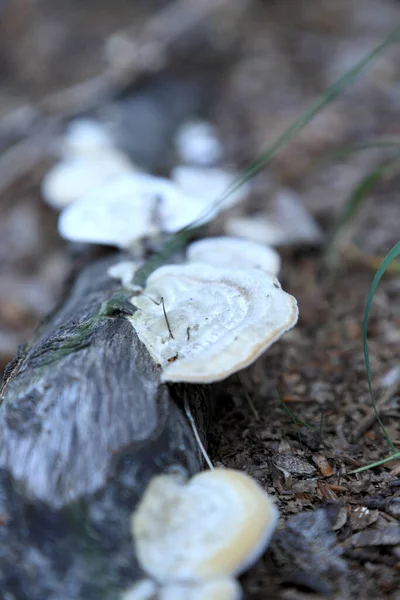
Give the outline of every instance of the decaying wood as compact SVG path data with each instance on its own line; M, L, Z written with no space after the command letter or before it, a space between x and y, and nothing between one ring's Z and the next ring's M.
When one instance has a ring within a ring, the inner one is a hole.
M169 388L159 383L159 372L124 314L134 308L121 300L110 309L104 302L115 295L118 284L107 276L107 267L114 262L107 259L90 266L80 275L67 302L40 330L34 342L25 349L8 369L3 388L3 400L0 411L0 598L51 600L104 599L111 600L142 575L135 559L129 523L131 512L151 477L156 473L177 468L193 473L201 469L201 458L189 424L179 403L182 388ZM188 389L200 432L204 433L204 420L208 406L203 388L192 386Z

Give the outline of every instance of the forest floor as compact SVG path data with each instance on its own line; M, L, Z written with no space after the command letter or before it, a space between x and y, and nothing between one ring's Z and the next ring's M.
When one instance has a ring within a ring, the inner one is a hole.
M375 418L369 394L362 344L362 325L367 295L379 260L400 239L399 173L392 169L381 184L372 190L343 240L334 265L325 262L325 244L311 248L287 245L282 252L281 286L298 299L300 314L298 326L244 372L213 389L216 405L209 450L213 463L244 470L256 478L274 498L282 515L281 529L267 554L241 580L248 600L321 598L400 598L400 459L354 475L351 471L389 455L389 448ZM1 16L9 33L1 43L0 132L0 368L12 358L18 344L29 338L37 324L61 299L71 271L77 268L76 257L57 235L56 217L40 198L40 180L50 160L45 153L31 169L26 167L24 150L16 154L17 176L4 185L9 150L55 121L55 132L61 130L68 117L44 109L42 99L57 90L94 76L105 70L100 51L108 35L132 22L134 32L164 5L160 3L117 1L112 17L105 4L90 2L85 8L61 1L56 13L50 2L32 3L33 19L7 8ZM394 1L365 0L361 12L356 0L263 2L257 0L227 4L189 39L183 38L169 54L161 77L181 81L189 71L203 98L195 110L206 115L218 128L230 163L238 170L255 158L337 77L382 39L400 18L400 5ZM244 211L253 213L264 208L280 188L291 188L328 236L356 183L389 154L386 148L376 148L321 162L322 157L355 144L399 136L400 90L400 50L397 45L380 58L359 81L315 119L254 181L254 193ZM395 446L400 448L399 361L400 327L400 279L398 269L384 277L375 295L368 332L373 390L381 408L381 418ZM211 233L224 231L224 217L211 226ZM289 535L295 535L298 553L292 553ZM300 513L289 530L283 523ZM176 97L177 104L190 103L187 97ZM155 166L161 172L167 168L160 163ZM19 50L10 58L14 43ZM168 166L174 159L162 156Z

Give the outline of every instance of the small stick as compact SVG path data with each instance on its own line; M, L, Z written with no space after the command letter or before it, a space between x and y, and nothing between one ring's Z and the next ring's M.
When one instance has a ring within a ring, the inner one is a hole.
M254 404L247 389L246 388L239 374L237 374L237 377L241 386L243 390L247 401L257 421L261 420L260 419L259 413Z
M158 306L162 305L164 317L166 321L167 327L170 335L172 339L175 339L172 332L167 315L165 307L164 299L162 296L161 298L159 302L158 302L149 296L146 295L152 302Z
M164 316L166 321L169 333L172 339L175 339L172 333L168 319L165 307L164 299L165 298L161 297L161 302L163 309Z
M354 442L358 441L363 434L373 425L376 419L376 414L375 409L363 419L359 425L354 431L352 437L352 441ZM400 381L398 378L394 383L387 388L383 393L382 396L376 404L376 410L379 415L381 414L383 410L385 405L391 400L393 396L397 391L400 385Z
M184 409L191 426L197 443L200 449L202 455L210 470L215 470L212 463L203 445L197 430L197 428L192 414L190 408L186 392L184 395Z

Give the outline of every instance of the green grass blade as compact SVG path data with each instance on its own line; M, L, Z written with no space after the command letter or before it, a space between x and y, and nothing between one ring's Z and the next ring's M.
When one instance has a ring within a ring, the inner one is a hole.
M330 151L325 154L319 159L316 162L316 167L320 168L322 166L332 162L341 162L347 159L354 154L362 151L374 149L400 149L400 136L397 140L396 138L390 139L374 139L354 144L350 146L344 147Z
M363 70L390 46L400 41L400 24L369 53L328 88L323 94L319 96L305 112L289 126L277 140L264 152L245 169L238 176L227 190L199 220L175 234L164 246L161 251L136 272L134 280L138 285L142 285L153 271L166 261L196 233L209 213L222 204L230 195L267 165L316 115L328 105L363 72Z
M301 425L309 429L313 430L317 430L317 427L306 422L297 417L289 407L285 401L282 393L278 387L277 388L278 397L285 411L289 416L295 425L297 426Z
M369 392L377 420L393 454L396 454L396 449L379 416L376 405L372 388L371 377L368 343L367 335L369 316L374 294L381 279L390 263L400 255L400 241L395 244L384 258L373 279L367 299L362 330L362 339L365 363L367 375Z
M277 388L278 398L284 410L289 417L292 421L296 429L296 431L299 442L301 449L303 449L303 447L300 429L299 425L300 423L298 419L287 405L285 401L282 393L279 388L278 386Z
M374 187L382 181L392 166L400 161L400 154L395 155L382 161L372 170L363 177L356 185L345 204L344 208L331 234L327 244L326 254L328 256L333 253L336 242L343 230L354 218L361 208L364 202Z
M144 286L145 283L149 275L156 269L166 263L171 256L172 256L191 239L200 228L200 226L194 227L187 227L181 230L167 240L160 251L153 256L140 268L135 273L133 283L137 285Z
M303 114L291 124L275 142L243 171L221 199L222 202L228 195L237 190L240 185L245 182L256 174L270 162L306 125L310 123L315 116L328 105L361 74L364 69L384 51L390 46L400 41L400 26L398 26L380 43L367 55L328 88L325 92L321 94Z
M358 468L354 470L349 472L349 474L354 474L359 473L384 464L393 460L398 459L400 458L400 452L396 452L396 453L378 461L376 461L367 465Z

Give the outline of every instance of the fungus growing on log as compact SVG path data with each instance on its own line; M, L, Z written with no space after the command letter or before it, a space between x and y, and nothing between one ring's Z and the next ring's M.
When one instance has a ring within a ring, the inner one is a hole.
M124 173L108 182L103 182L65 207L59 218L59 231L62 237L70 241L103 244L124 248L128 248L137 241L145 237L154 237L162 232L173 233L195 222L207 223L234 201L242 199L237 193L218 206L213 205L223 187L217 185L214 195L205 189L202 195L195 196L192 189L186 189L167 179L138 172L132 171ZM202 177L203 185L207 185L207 173ZM200 179L196 182L200 186Z
M104 186L97 188L64 209L60 216L58 225L60 235L70 241L92 243L115 246L123 249L129 248L138 240L156 234L157 230L153 223L153 213L156 208L156 200L153 195L143 190L139 190L135 182L135 176L127 175Z
M153 580L142 580L124 593L120 600L241 600L242 596L242 590L236 580L231 578L223 578L205 582L183 582L164 585L157 585Z
M70 124L63 138L61 146L61 160L47 173L42 182L42 194L46 202L55 209L62 210L59 222L59 233L69 241L110 245L125 249L144 237L154 237L162 233L174 233L195 222L205 224L222 211L245 198L250 188L244 185L218 203L234 180L234 175L221 169L186 166L177 167L172 173L172 180L137 171L127 156L116 148L113 140L105 128L95 121L88 119L80 119Z
M298 316L297 302L294 297L284 292L276 278L260 269L239 270L213 266L203 263L192 263L184 265L170 265L159 268L149 276L144 293L131 299L137 310L130 319L135 330L156 363L162 367L161 381L200 383L208 383L224 379L233 373L250 365L272 344L296 324Z
M319 226L313 217L304 206L298 196L289 190L282 190L272 199L270 212L260 213L247 217L233 217L226 222L225 229L228 234L252 240L264 244L275 246L318 244L323 240L323 235Z
M269 496L253 479L244 473L234 470L218 468L212 471L206 471L196 475L188 481L178 474L159 475L152 479L132 517L132 529L138 558L143 569L160 584L191 581L207 582L237 575L251 566L265 550L278 521L278 511Z
M61 161L51 168L45 176L42 182L42 194L46 202L52 207L59 210L79 199L85 194L101 186L119 176L133 170L134 166L124 154L116 149L112 139L106 130L98 122L87 119L79 119L70 124L61 142Z
M201 166L209 166L218 162L221 158L223 153L221 144L217 136L215 129L209 122L198 120L184 123L178 130L174 140L177 153L181 160L186 163Z
M92 119L81 118L71 121L68 126L62 140L61 151L63 156L73 155L74 156L80 155L81 156L100 153L105 150L114 149L116 147L112 137L105 128L99 122Z
M132 168L123 155L116 151L112 150L97 155L74 158L69 158L55 165L44 178L42 184L42 194L47 203L54 208L59 210L78 200L85 194L103 186L107 182L127 172Z
M187 250L187 256L188 262L200 262L222 267L232 267L238 269L260 268L274 275L278 275L281 264L281 259L278 253L274 249L264 245L244 239L226 236L226 237L205 238L195 242L190 245Z
M206 222L210 221L222 211L227 209L246 199L250 192L250 188L249 184L244 183L237 189L228 194L228 190L233 184L236 178L235 174L220 168L201 168L187 165L174 168L171 175L174 182L186 193L198 199L206 213Z
M132 283L133 281L134 275L138 267L137 263L130 261L119 261L108 268L107 273L110 277L119 280L124 288L129 289L133 291L137 291L142 289L141 287L136 285Z

